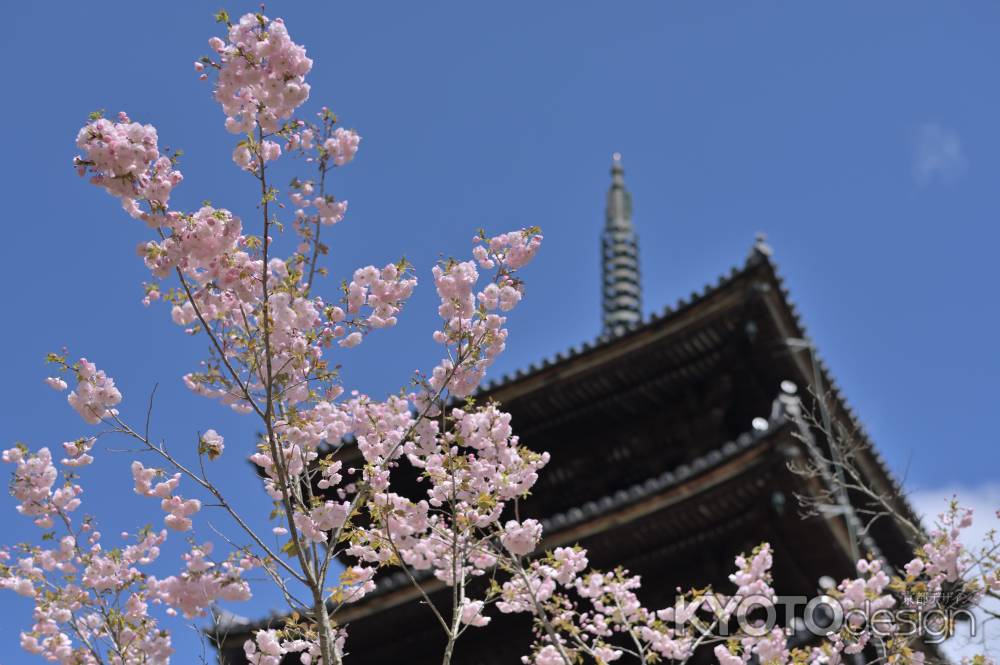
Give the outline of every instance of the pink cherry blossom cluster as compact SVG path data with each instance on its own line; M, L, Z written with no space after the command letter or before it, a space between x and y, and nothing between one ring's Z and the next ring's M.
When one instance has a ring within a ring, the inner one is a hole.
M417 282L415 278L407 277L405 271L406 265L388 264L380 270L373 266L369 266L356 270L347 290L346 301L348 314L355 315L359 313L362 307L367 306L371 311L363 320L364 327L385 328L397 324L396 316L400 311L403 304L412 294ZM354 346L355 344L345 344L342 341L341 345Z
M309 125L300 121L285 132L289 139L287 146L288 151L297 150L308 156L306 160L318 162L319 175L318 185L312 180L293 181L290 199L295 207L295 228L304 240L301 251L307 251L312 241L317 249L323 249L318 243L319 226L329 226L340 222L346 213L348 205L347 200L339 200L324 191L327 172L333 167L343 166L352 161L358 150L361 138L356 131L334 126L337 118L325 107L319 114L321 125ZM310 152L314 147L315 136L320 136L320 145L316 146L315 156ZM309 208L315 208L315 213L310 213Z
M296 512L293 517L296 526L306 540L318 543L327 541L330 531L341 528L346 522L351 509L350 502L345 502L326 501L306 512Z
M121 548L105 549L90 517L85 518L79 526L73 525L73 514L80 504L81 487L71 481L70 471L94 461L90 453L96 439L86 436L63 445L68 457L62 460L65 482L57 485L59 472L47 447L32 453L22 445L3 451L2 460L15 465L11 489L21 513L34 518L37 525L47 530L62 524L67 534L54 540L51 533L42 542L55 540L55 546L18 545L20 554L13 566L5 564L12 559L9 549L0 550L0 586L35 600L35 625L21 635L21 645L27 651L66 665L107 662L167 664L173 651L169 636L149 612L151 605L166 605L168 616L178 611L188 618L202 615L209 606L219 601L241 601L250 598L250 587L242 574L260 565L258 558L237 550L219 565L209 559L213 544L194 545L183 557L187 565L181 573L158 579L142 570L157 560L168 531L141 530L134 543ZM154 484L158 473L135 460L133 467L136 493L162 498L168 526L182 531L191 528L189 516L201 506L197 499L184 500L174 494L180 479L180 473ZM92 364L82 359L74 368L84 381L98 377L113 385L113 380L96 371ZM207 445L222 446L222 437L210 429L203 435Z
M312 205L316 208L318 218L321 224L326 225L332 225L342 221L346 213L349 202L345 200L339 201L328 195L324 197L318 197L312 200Z
M268 299L269 323L269 345L273 365L285 369L279 379L284 386L282 397L292 403L302 402L310 395L310 382L321 380L325 375L324 350L336 342L342 347L353 347L361 342L365 333L373 329L391 327L397 323L396 316L412 293L416 282L404 264L390 264L379 270L370 266L356 271L354 279L345 289L344 306L328 305L319 297L303 297L305 285L272 293ZM204 318L219 322L220 327L246 331L246 323L260 322L259 309L262 304L259 292L215 291L223 282L213 281L191 299L174 306L173 319L182 326L192 324L199 310ZM206 396L215 397L243 412L250 412L246 391L265 391L259 375L248 368L243 394L235 391L230 383L220 382L217 372L211 376L190 374L184 378L190 388ZM290 280L294 265L273 258L269 263L270 273L275 280Z
M181 473L175 473L169 479L153 484L154 479L163 473L157 469L147 468L139 461L134 460L131 467L134 483L134 491L141 496L161 498L161 509L168 514L164 517L164 523L172 529L179 531L189 531L192 527L191 516L201 510L201 502L197 499L186 499L174 494L181 480Z
M138 247L138 251L153 274L158 277L165 277L178 268L201 282L213 279L230 281L237 276L225 274L234 267L233 254L242 238L242 222L227 210L204 206L192 215L174 215L169 223L170 236L158 242L151 241Z
M323 148L329 157L336 166L343 166L352 160L357 153L361 138L356 131L337 127L334 131L332 136L323 142Z
M74 367L78 383L74 390L67 397L67 401L87 424L99 424L103 419L117 416L118 411L112 407L120 403L122 396L113 379L107 376L103 370L98 370L95 365L82 357Z
M748 636L732 641L736 644L718 645L714 648L714 654L721 665L745 665L755 656L760 663L777 664L789 663L791 653L787 648L787 638L783 629L777 627L759 637ZM810 660L810 662L825 662L818 656Z
M71 536L65 536L60 540L58 548L51 549L37 548L24 548L28 554L19 558L15 565L6 570L4 575L0 575L0 587L9 589L25 597L33 598L37 596L35 584L43 582L46 572L55 571L67 574L75 573L78 569L72 562L76 540ZM0 560L5 562L11 559L9 552L5 550L0 555Z
M278 121L291 117L296 108L308 99L311 86L303 79L312 67L312 61L306 56L304 47L293 43L281 18L272 20L261 14L244 14L236 24L230 25L226 40L216 37L209 39L209 45L218 57L218 62L208 59L208 64L219 71L214 94L226 115L226 127L230 132L252 134L259 128L263 133L270 134L278 131Z
M309 181L295 183L294 191L290 195L290 200L297 208L295 212L297 224L300 232L307 230L310 218L306 211L311 207L317 209L312 221L325 226L330 226L343 220L349 203L345 200L339 201L330 195L315 196L316 192L314 183Z
M522 576L514 576L502 585L496 606L502 613L529 613L541 624L559 628L554 634L540 630L531 654L522 658L523 663L558 663L573 662L585 656L604 662L617 661L627 652L614 644L613 636L622 633L631 635L634 644L640 646L640 652L632 654L644 659L647 652L683 660L691 649L685 644L680 644L665 621L665 616L659 617L642 606L636 594L641 580L621 569L611 572L587 570L588 562L585 549L561 547L529 564Z
M860 652L873 635L868 624L879 611L891 607L895 601L887 591L890 581L878 560L863 560L858 563L859 578L842 581L835 594L852 616L850 629L831 635L818 647L788 649L786 632L779 627L764 631L759 620L749 622L760 627L743 632L728 625L738 615L745 622L741 599L752 598L757 608L778 602L771 584L772 553L765 543L748 555L736 557L736 572L729 577L738 590L735 596L722 596L707 589L681 594L676 606L654 611L644 608L637 594L641 587L640 579L619 568L609 573L587 569L586 551L579 548L559 548L533 561L501 586L495 601L497 609L505 613L530 613L536 620L536 641L530 654L522 658L523 663L573 663L586 656L598 662L614 662L628 655L642 662L660 658L682 662L690 658L699 644L714 644L714 654L721 665L747 665L753 658L770 665L787 665L807 662L813 665L837 665L843 656ZM921 664L924 656L903 640L889 643L893 662ZM479 617L476 606L476 625L485 625L490 617ZM891 634L892 626L880 625L880 634ZM699 622L690 620L699 611L707 613ZM727 626L727 631L712 632L715 626ZM687 600L688 609L679 613Z
M78 132L77 145L84 153L73 160L80 175L91 173L91 181L122 200L123 206L130 215L157 225L167 209L171 190L184 179L171 158L160 154L156 129L152 126L133 122L121 111L117 123L97 116ZM147 202L149 210L145 211L140 208L139 202Z
M235 164L245 171L256 173L262 165L279 158L281 154L281 147L276 141L264 140L258 144L250 140L244 140L237 144L232 156Z
M736 572L729 576L729 580L737 587L736 596L743 598L753 597L775 601L777 596L771 587L771 579L770 570L773 564L773 556L770 546L765 543L758 548L750 558L740 554L735 560L737 568Z
M315 483L340 497L317 502L295 497L290 523L298 550L344 540L343 531L351 534L346 554L364 563L349 568L334 594L341 602L355 602L372 589L375 565L397 557L417 570L432 570L439 579L457 585L456 566L461 575L482 575L497 563L497 556L481 548L466 561L456 562L452 546L456 537L473 549L492 539L519 553L530 553L541 536L541 526L535 520L499 522L505 504L527 493L549 458L521 448L510 429L509 418L492 405L471 411L453 409L448 413L453 429L440 433L436 419L414 416L408 400L395 397L380 403L359 395L343 404L325 400L276 422L275 429L280 435L274 448L263 443L252 459L266 475L265 489L277 501L289 496L289 487L302 487L298 480L318 471ZM403 277L399 266L390 265L380 270L370 267L356 271L353 281L345 286L345 308L323 306L326 319L335 326L328 334L335 338L345 334L339 329L353 324L361 328L342 338L342 346L351 346L363 330L395 324L400 302L409 296L416 281ZM454 358L486 350L492 359L501 349L486 326L475 327L481 313L465 308L455 326L469 328L443 343L455 342ZM430 480L427 499L414 502L388 490L392 467L403 455ZM337 445L351 433L367 463L358 482L343 484L342 463L319 455L320 445ZM310 313L304 321L292 315L291 301L275 295L281 309L274 313L274 347L278 354L299 330L305 331L315 326ZM483 305L483 311L500 308L501 292L508 311L520 300L520 286L503 256L497 256L498 277L487 289L497 291L497 303ZM415 406L445 399L445 394L459 394L444 361L436 372L443 380L436 385L430 380L422 393L412 396ZM486 625L482 601L467 599L462 611L469 625ZM370 527L351 523L350 517L363 493L368 492L367 509L375 519ZM265 659L279 656L274 642L265 637L265 646L251 643L248 652ZM460 296L441 285L442 308L461 308ZM468 269L473 275L465 287L465 301L475 300L470 288L479 274L471 261L457 271ZM519 232L505 237L528 239L530 234ZM502 317L494 314L493 326L502 323ZM275 533L286 534L290 530L276 526ZM372 314L359 317L365 306ZM312 192L304 185L304 197ZM340 391L331 390L329 400Z
M318 665L322 664L320 645L315 635L307 631L296 631L294 636L289 636L290 630L265 629L256 631L252 639L245 642L244 653L250 665L280 665L283 661L283 657L289 654L299 654L298 661L304 665ZM342 629L335 638L339 650L343 650L346 634Z
M320 115L323 126L316 127L294 120L278 127L309 94L303 77L312 65L302 49L291 40L282 20L249 13L229 26L228 42L214 37L211 43L218 60L203 59L196 68L203 72L208 65L219 71L215 94L227 114L229 129L249 134L236 148L235 161L265 178L257 163L278 158L282 149L274 138L279 134L287 140L286 148L304 151L314 149L322 169L319 193L306 181L292 197L301 207L294 227L304 238L298 252L286 261L267 255L267 240L244 236L241 221L227 210L205 206L193 214L166 212L165 197L149 222L161 228L161 238L141 244L138 251L155 278L164 279L177 271L184 289L164 292L157 283L147 284L145 303L163 299L171 304L171 318L190 333L208 332L231 347L208 365L208 371L188 373L183 379L191 390L218 399L243 413L252 413L267 391L262 373L245 360L261 357L261 349L239 349L227 341L241 338L261 341L266 326L272 365L281 368L282 396L293 403L307 399L313 382L324 381L330 373L322 352L336 341L342 347L356 346L370 329L391 326L416 282L402 266L388 266L375 274L371 267L358 271L350 288L352 306L362 290L362 305L371 308L370 314L346 319L341 307L327 307L321 299L307 297L315 269L316 256L326 250L318 241L318 226L341 221L347 204L323 193L322 180L328 166L342 166L354 158L361 138L354 131L332 126L337 118L325 108ZM144 144L151 159L155 150L155 130L148 126ZM94 138L108 123L102 121L100 128L85 127L80 136ZM244 376L232 377L223 365L240 367ZM120 197L130 193L123 188L108 190ZM313 255L307 276L305 268L310 247ZM307 217L305 207L315 208L315 217ZM132 172L142 166L133 159ZM58 378L49 383L58 389Z
M221 456L225 448L224 441L224 437L213 429L209 429L201 435L199 442L199 452L208 455L209 459L213 460Z
M14 447L3 451L2 458L4 462L16 465L10 490L13 497L20 502L17 508L18 512L24 515L36 517L35 523L42 528L50 528L52 524L52 514L57 511L52 488L58 476L58 472L52 462L52 456L48 448L44 447L32 454L24 447Z
M279 638L276 629L257 631L253 640L248 640L243 647L249 664L253 665L279 665L283 657L288 651Z
M503 535L508 547L524 554L532 550L541 536L541 527L535 520L499 522L505 504L528 493L549 456L536 454L520 446L510 430L510 417L492 406L473 410L451 409L448 420L454 427L441 433L436 419L414 415L410 405L444 400L447 393L455 394L455 384L446 377L436 390L430 383L417 395L378 402L359 395L344 403L322 400L274 423L278 437L273 448L263 442L252 459L266 475L265 489L277 501L292 495L294 505L289 525L297 550L341 541L350 533L346 554L363 562L348 569L334 594L342 602L354 602L372 589L375 566L396 557L419 570L429 570L449 584L459 583L455 573L457 563L463 575L482 575L498 562L496 555L483 551L462 562L455 561L452 542L457 536L472 547ZM390 265L380 270L370 267L357 271L351 283L345 286L345 309L324 307L327 319L336 324L376 328L395 323L399 300L409 297L415 281L403 278L398 266ZM430 479L427 500L412 501L388 490L392 468L403 456ZM343 485L342 463L320 455L320 445L337 446L347 434L353 434L366 465L357 481ZM308 501L290 488L303 486L299 480L313 474L318 489L331 491L340 498ZM275 313L274 341L278 351L289 338L284 321L292 331L312 324ZM351 523L350 516L362 496L368 496L366 509L376 518L369 527ZM464 611L470 623L483 624L482 602L469 599ZM458 356L483 349L483 342L467 335L459 340ZM498 274L506 286L513 288L512 270L505 266ZM442 307L453 305L453 294L444 293ZM253 653L276 656L255 644ZM358 318L363 307L370 307L370 316ZM290 533L288 527L275 527L278 534Z
M484 233L476 238L476 243L484 239L486 244L479 244L474 249L474 257L483 269L492 269L498 265L503 266L512 271L521 269L533 259L541 245L542 237L537 229L514 231L486 239Z
M487 369L504 349L508 332L503 326L507 319L496 310L509 311L520 301L524 285L512 275L532 258L542 239L537 229L524 229L488 239L482 234L473 241L487 243L474 248L474 254L482 267L497 270L494 280L476 295L472 295L480 275L473 261L457 262L451 260L433 268L433 275L438 294L442 301L437 312L445 322L442 329L434 333L435 341L447 345L454 345L457 353L436 367L430 377L430 386L435 391L446 389L459 398L471 394L481 382ZM507 252L513 246L532 249ZM511 257L517 258L514 263L509 262Z
M168 614L178 610L188 619L203 615L208 607L219 600L234 601L245 601L251 597L250 585L241 576L258 565L254 558L240 557L235 554L219 566L208 558L214 548L211 542L192 546L191 550L183 555L187 569L180 574L170 576L162 580L151 577L146 581L154 600L171 606Z
M144 586L145 579L137 566L146 565L156 559L165 534L147 534L134 545L106 553L100 545L100 533L92 532L83 547L71 536L64 536L56 549L35 548L30 557L20 559L19 567L25 571L27 561L38 562L31 574L46 588L46 593L35 595L35 623L30 631L21 632L21 646L27 651L62 664L113 662L167 664L173 652L169 634L159 629L155 620L147 614L148 593ZM55 582L72 580L61 585ZM120 609L115 608L121 599Z
M12 557L9 549L0 550L0 586L35 600L34 625L20 635L21 646L30 653L64 665L107 662L167 664L173 651L169 636L146 611L153 594L141 569L155 561L167 532L142 532L131 545L106 551L90 517L75 526L73 517L82 489L69 479L76 476L64 472L65 482L53 492L59 474L47 447L32 453L22 446L3 451L3 460L16 465L11 493L22 502L19 511L34 518L40 528L53 529L58 524L66 530L64 535L48 532L40 545L19 544L16 561L7 566ZM91 437L64 444L68 455L62 465L73 471L95 442Z
M882 568L882 563L877 560L859 560L856 565L857 570L861 577L843 580L832 595L838 599L848 618L847 624L839 635L828 636L832 643L832 650L836 653L853 654L860 653L870 641L872 634L870 629L873 616L881 610L889 609L896 604L896 599L886 591L891 581ZM883 630L887 630L889 626L879 626Z
M939 515L937 525L929 534L929 540L916 552L917 556L905 566L905 572L908 578L925 580L928 593L923 596L931 598L940 591L945 584L958 582L972 563L972 557L960 540L962 531L969 528L972 524L973 514L971 509L963 508L953 501L948 511ZM919 602L918 598L912 598L910 602Z
M68 385L65 380L59 377L47 377L45 380L46 385L47 385L56 391L62 391L67 389Z
M548 460L548 454L539 455L520 446L509 425L509 416L490 406L471 412L454 408L449 415L455 427L439 435L436 420L423 419L407 428L417 433L414 441L400 444L398 433L405 422L403 413L384 433L370 430L358 435L358 444L368 463L364 478L374 491L368 509L374 522L370 527L354 526L348 554L373 564L397 558L414 569L429 571L449 585L461 584L460 577L484 575L498 563L493 544L500 540L508 550L526 554L533 550L541 536L541 525L534 520L499 522L505 508L511 501L526 494L537 479L539 470ZM402 452L430 483L425 500L414 501L388 490L388 474L378 471ZM463 543L460 549L470 554L456 560L456 542ZM472 608L476 601L468 599L470 604L463 611L471 618ZM475 619L477 626L486 619Z
M86 466L92 463L95 459L89 453L96 442L96 438L92 437L83 437L71 442L65 442L62 444L67 457L62 459L61 462L64 466L73 467L79 467Z
M301 120L296 120L291 131L287 133L288 139L285 148L286 152L299 151L308 151L313 149L316 132L312 127L306 126L305 122Z

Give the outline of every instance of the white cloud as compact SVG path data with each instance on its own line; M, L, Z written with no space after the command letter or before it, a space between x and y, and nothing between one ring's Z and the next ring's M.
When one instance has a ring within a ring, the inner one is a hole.
M913 151L912 170L913 176L918 185L927 186L936 182L952 182L963 174L967 166L967 161L963 152L960 136L953 130L936 123L925 123L917 129L913 142Z
M985 543L986 532L1000 527L996 513L1000 506L1000 483L986 483L978 486L951 485L938 488L923 489L912 493L909 498L916 512L923 517L925 528L933 527L936 515L945 511L951 498L956 496L961 506L973 509L973 526L963 531L962 541L966 546L974 548ZM968 625L957 625L957 634L942 645L945 653L956 663L963 658L985 652L997 659L1000 654L1000 623L996 620L987 621L982 612L976 612L976 636L970 636ZM998 609L994 603L988 606L994 611Z
M955 495L963 507L972 508L974 512L973 525L963 532L963 542L969 547L983 542L985 535L989 530L1000 526L995 514L1000 507L1000 483L986 483L978 486L953 485L916 491L909 495L910 501L917 513L924 517L924 525L929 528L933 525L935 517L947 509L949 500Z

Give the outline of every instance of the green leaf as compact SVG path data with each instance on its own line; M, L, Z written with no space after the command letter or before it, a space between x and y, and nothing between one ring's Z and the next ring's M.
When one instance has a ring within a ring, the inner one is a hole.
M295 540L289 540L283 547L282 545L281 551L285 553L290 557L298 556L299 552L298 545Z
M50 353L46 355L46 362L51 363L55 363L63 365L67 364L66 363L66 357L55 353Z

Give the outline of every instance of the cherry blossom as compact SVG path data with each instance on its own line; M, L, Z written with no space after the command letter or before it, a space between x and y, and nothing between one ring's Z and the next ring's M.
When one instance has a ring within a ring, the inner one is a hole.
M305 54L305 49L292 41L281 18L272 20L260 14L245 14L229 28L226 41L214 36L209 43L219 61L208 60L219 71L214 94L226 115L226 129L234 133L252 133L258 126L264 133L273 133L278 127L278 121L289 118L297 107L308 99L311 87L303 79L312 67L312 62Z
M360 143L361 138L355 131L342 128L337 128L333 133L332 137L323 142L323 148L337 166L343 166L352 160L356 154Z
M122 396L116 387L114 381L85 358L81 358L75 367L78 382L76 388L68 395L67 400L70 404L88 424L99 424L103 419L117 415L117 411L113 407L121 401Z

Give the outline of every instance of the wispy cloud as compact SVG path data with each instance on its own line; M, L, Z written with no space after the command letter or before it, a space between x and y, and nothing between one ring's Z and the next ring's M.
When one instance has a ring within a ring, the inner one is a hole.
M964 154L960 137L955 131L936 123L926 123L917 128L913 142L913 151L912 170L913 176L918 185L927 186L936 182L952 182L963 174L967 167L967 161Z
M910 494L909 498L916 512L924 517L924 524L928 527L932 526L937 515L948 510L948 503L952 497L957 497L963 507L972 508L974 512L973 526L963 532L964 536L963 540L968 545L981 543L989 530L1000 526L995 514L1000 507L1000 483L995 482L978 485L952 485L916 491Z

